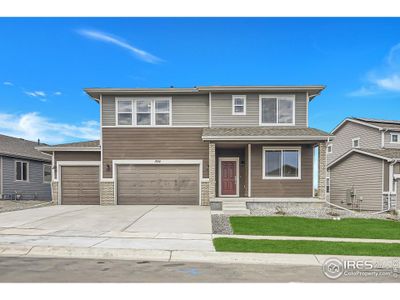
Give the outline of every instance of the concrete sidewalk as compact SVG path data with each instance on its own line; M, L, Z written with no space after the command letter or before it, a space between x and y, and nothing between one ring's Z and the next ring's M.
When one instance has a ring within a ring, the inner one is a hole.
M271 236L249 235L231 235L213 234L213 238L235 238L240 239L263 240L296 240L315 241L319 241L342 242L348 242L371 243L387 243L391 244L393 243L397 244L400 243L400 240L376 239L349 238L344 238L322 237L309 237L287 236Z
M187 251L178 250L174 251L166 250L144 250L126 249L104 248L63 247L35 246L6 245L0 245L0 256L9 257L43 257L97 259L112 259L123 260L146 261L179 262L193 262L223 264L246 264L269 265L296 266L322 266L327 259L333 257L341 259L364 260L369 260L381 265L400 265L400 257L378 257L366 256L362 257L350 256L319 255L305 254L275 254L253 253L213 252Z

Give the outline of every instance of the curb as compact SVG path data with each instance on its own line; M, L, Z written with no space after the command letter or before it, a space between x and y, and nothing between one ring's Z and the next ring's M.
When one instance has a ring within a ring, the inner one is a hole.
M212 252L188 251L175 250L171 251L167 250L145 250L127 249L105 248L54 247L52 246L34 246L12 245L0 245L0 257L14 256L21 257L63 258L88 259L105 259L124 260L147 261L178 262L191 262L204 263L227 264L246 264L269 265L294 266L314 266L318 267L322 266L325 260L333 257L345 259L371 260L381 262L398 260L400 263L400 257L374 257L338 256L303 254L279 254L257 253Z

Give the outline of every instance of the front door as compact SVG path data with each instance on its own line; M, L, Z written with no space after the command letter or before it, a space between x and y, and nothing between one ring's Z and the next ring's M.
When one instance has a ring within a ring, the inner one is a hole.
M238 177L237 170L238 164L237 160L225 160L225 159L220 161L220 183L221 187L220 194L222 196L238 196L237 189L238 185L237 181Z

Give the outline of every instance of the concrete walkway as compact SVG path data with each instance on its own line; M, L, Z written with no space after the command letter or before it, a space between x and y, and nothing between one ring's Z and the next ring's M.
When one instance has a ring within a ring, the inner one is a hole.
M213 234L213 238L235 238L240 239L263 240L296 240L319 241L342 242L348 242L371 243L400 243L400 240L376 239L372 239L350 238L342 238L320 237L308 237L286 236L271 236L249 235L231 235Z
M212 232L210 211L209 207L189 206L172 206L141 205L137 206L56 206L37 208L20 211L0 213L0 244L27 246L86 247L91 248L159 250L214 251L212 240Z

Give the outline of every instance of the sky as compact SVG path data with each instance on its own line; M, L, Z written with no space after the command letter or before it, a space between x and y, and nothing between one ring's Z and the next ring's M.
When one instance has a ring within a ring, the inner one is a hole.
M99 106L82 91L85 87L190 87L202 85L326 85L326 89L310 103L309 126L330 132L340 121L349 116L400 120L400 18L0 18L0 133L53 144L98 138L99 128Z

